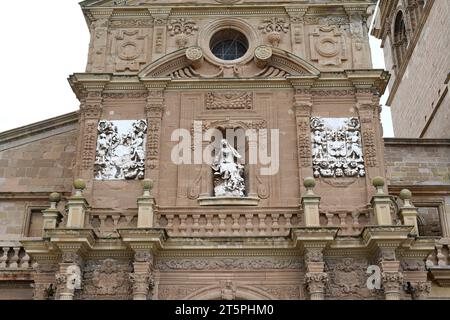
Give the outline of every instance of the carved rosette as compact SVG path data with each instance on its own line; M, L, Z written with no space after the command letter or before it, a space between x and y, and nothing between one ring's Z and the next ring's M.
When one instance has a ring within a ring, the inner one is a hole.
M329 280L328 274L324 272L310 272L305 274L305 283L308 291L310 295L310 299L313 300L322 300L324 299L325 289L327 284Z
M403 274L400 272L383 272L382 275L382 284L385 294L386 301L387 300L400 300L400 292L402 288L403 282Z

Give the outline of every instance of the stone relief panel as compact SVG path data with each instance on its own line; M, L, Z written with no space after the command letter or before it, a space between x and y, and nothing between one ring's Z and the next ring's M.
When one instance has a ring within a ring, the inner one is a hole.
M131 299L132 290L129 275L133 269L131 264L124 261L120 261L112 259L107 259L102 261L89 261L85 264L84 269L83 289L81 293L83 299L103 299L126 300Z
M327 260L325 270L329 276L329 281L326 292L328 299L379 299L379 293L375 291L372 291L367 288L367 282L368 276L366 273L368 267L368 263L366 260L357 258L346 258L342 259L333 259Z
M282 39L282 34L287 34L290 28L290 24L286 22L283 18L275 17L263 20L263 23L259 27L260 31L261 29L264 35L266 33L268 42L274 47L278 47Z
M142 29L130 29L126 30L117 30L113 42L113 51L112 53L116 72L121 72L128 71L132 72L139 71L141 66L147 62L148 42L148 37Z
M219 93L211 92L206 93L206 110L237 110L244 109L249 110L253 108L253 94L246 92L242 93L242 92Z
M348 59L346 40L345 36L337 26L322 26L314 28L314 29L310 36L311 60L318 62L320 66L339 66Z
M145 171L145 151L147 127L147 120L121 120L115 121L101 120L98 125L98 135L96 157L94 170L95 170L95 180L122 180L143 179Z
M365 169L365 165L362 148L360 129L360 122L358 118L327 118L313 117L311 120L311 132L312 146L313 168L315 178L322 177L364 177L366 174Z
M178 47L178 48L182 48L186 47L189 41L189 37L193 36L198 29L197 25L194 21L183 18L176 19L171 19L169 22L168 29L170 37L175 37L175 41Z

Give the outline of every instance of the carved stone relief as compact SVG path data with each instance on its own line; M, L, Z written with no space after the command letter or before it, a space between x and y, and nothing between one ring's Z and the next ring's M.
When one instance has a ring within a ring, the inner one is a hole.
M348 59L345 40L345 37L341 31L337 26L321 26L316 28L315 28L310 37L311 59L318 62L322 66L340 66L342 62Z
M117 260L109 259L102 261L88 261L84 268L84 275L83 298L89 299L94 297L97 299L130 299L131 295L131 284L129 278L129 274L132 270L132 265L124 262L118 262Z
M326 263L326 271L329 275L330 279L327 290L327 294L330 298L337 299L359 299L376 298L378 294L377 292L368 290L366 282L368 277L366 273L368 265L367 261L362 259L349 258L345 258L341 260L328 260Z
M176 38L176 45L180 48L186 47L188 43L188 37L194 35L195 31L197 31L198 27L194 21L188 20L184 18L174 19L170 20L168 27L169 35Z
M211 92L206 93L206 110L212 110L245 109L249 110L253 108L253 94L246 92L242 93L242 92L219 93Z
M147 37L142 29L138 30L120 30L116 32L113 45L113 54L116 72L131 71L139 71L141 66L147 62Z
M312 146L313 168L315 177L354 177L358 176L365 177L365 164L361 145L360 126L359 118L327 118L313 117L311 120L311 131Z
M273 269L290 269L303 270L303 263L297 259L284 259L262 258L245 259L241 258L229 258L227 259L162 259L157 261L156 268L162 271L175 270L250 270Z
M267 39L270 44L275 47L278 47L281 41L282 37L282 33L286 34L289 30L290 26L283 18L272 17L274 18L266 19L264 20L262 25L259 26L259 29L265 34L267 34Z
M95 166L95 179L100 180L143 179L145 170L145 145L147 129L147 124L146 120L139 120L135 121L129 120L111 121L103 120L98 123L98 133L97 148Z

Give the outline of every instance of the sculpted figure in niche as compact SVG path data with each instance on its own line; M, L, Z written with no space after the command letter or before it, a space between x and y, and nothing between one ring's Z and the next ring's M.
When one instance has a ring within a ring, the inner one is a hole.
M230 144L226 139L222 139L220 149L216 156L212 165L212 168L214 172L214 192L216 197L245 197L245 182L243 177L244 173L244 166L236 161L242 157Z

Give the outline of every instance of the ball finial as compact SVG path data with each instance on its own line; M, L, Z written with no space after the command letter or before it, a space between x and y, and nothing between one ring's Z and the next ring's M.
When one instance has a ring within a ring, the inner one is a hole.
M153 189L154 184L153 180L149 179L145 179L144 181L143 179L143 186L144 190L148 190L149 191Z
M402 200L410 200L412 197L412 193L411 191L407 189L403 189L402 191L401 189L400 195L399 195Z
M56 192L54 192L49 195L49 200L50 202L54 202L57 203L61 201L61 194Z
M314 178L310 177L308 177L304 179L304 186L309 189L311 189L315 187L316 186L316 182Z
M384 187L385 183L384 179L381 177L375 177L372 181L373 186L377 188Z
M73 184L74 188L77 190L84 190L86 187L86 182L82 179L76 179Z

